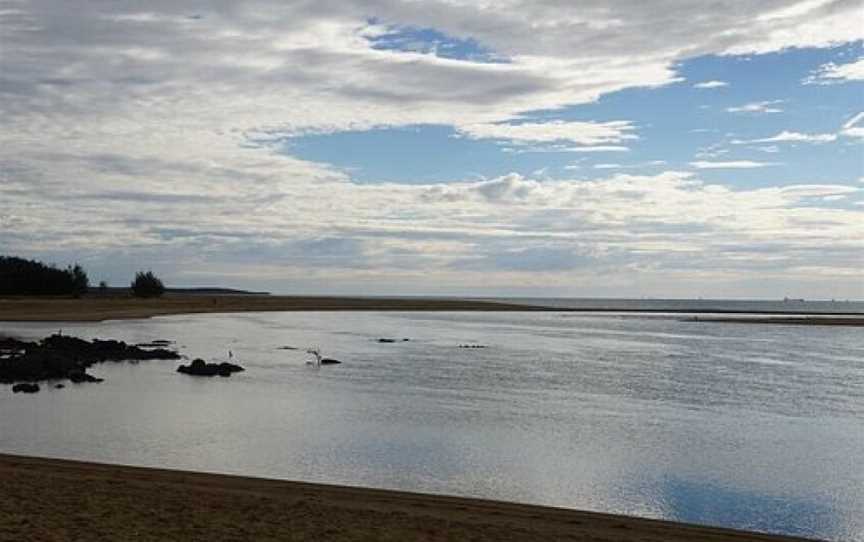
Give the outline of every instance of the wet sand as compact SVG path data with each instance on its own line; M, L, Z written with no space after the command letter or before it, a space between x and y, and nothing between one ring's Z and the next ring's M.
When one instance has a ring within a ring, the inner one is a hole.
M130 467L0 454L0 541L36 540L45 541L133 540L150 541L189 540L223 541L228 540L341 541L475 541L561 541L650 542L789 541L801 539L563 509L474 499L167 470Z
M637 314L680 314L685 321L723 323L864 326L864 316L856 314L842 314L811 316L782 316L782 313L766 312L761 317L749 316L734 316L747 311L713 311L709 314L694 317L692 311L683 311L652 309L585 309L535 306L476 299L332 297L324 296L218 295L184 294L169 294L159 298L141 299L125 296L89 296L78 299L66 297L16 297L0 298L0 321L82 322L115 319L134 319L175 314L292 311L533 311L582 313Z
M553 310L538 307L474 300L407 298L362 298L340 297L230 295L201 295L175 294L151 299L140 299L127 296L106 297L96 296L77 299L44 297L16 297L0 299L0 321L99 321L111 319L134 319L165 315L196 313L255 312L276 311L350 311L355 310L378 311L520 311Z

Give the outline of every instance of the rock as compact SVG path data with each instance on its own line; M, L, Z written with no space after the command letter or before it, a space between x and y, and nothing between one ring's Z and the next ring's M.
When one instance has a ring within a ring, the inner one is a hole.
M341 364L342 362L336 359L330 358L322 358L320 362L322 366L323 365L326 365Z
M88 341L74 337L56 334L48 337L37 343L29 343L7 338L0 338L0 383L10 383L62 379L68 378L74 382L99 382L103 380L87 375L86 369L96 363L111 361L138 361L160 359L176 359L180 357L178 353L164 348L144 349L114 340L98 340Z
M197 358L188 365L182 365L178 367L177 372L197 376L214 376L218 375L223 377L227 377L236 372L240 372L246 370L238 365L226 362L218 363L206 363L203 359Z
M396 341L395 339L383 338L379 338L377 342L380 343L395 343Z
M89 374L83 370L70 372L67 376L71 382L76 383L99 383L104 381L104 379L95 377Z
M57 389L61 389L65 388L65 385L61 383L59 383L53 386L55 387L53 388Z
M19 383L12 386L13 393L36 393L40 391L39 385L32 383Z

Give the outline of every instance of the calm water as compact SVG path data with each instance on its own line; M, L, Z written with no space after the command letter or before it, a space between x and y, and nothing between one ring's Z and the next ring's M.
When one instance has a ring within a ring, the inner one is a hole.
M0 387L0 451L463 495L554 505L841 540L864 541L864 333L861 328L685 323L673 317L548 313L347 313L343 312L176 316L148 320L62 326L66 334L133 341L172 339L185 355L224 359L229 348L248 370L228 379L198 379L175 373L176 362L105 364L91 370L107 382L21 396ZM36 338L57 330L58 324L1 324L0 331ZM302 349L313 346L345 362L342 366L310 368ZM378 344L378 337L411 338L409 342ZM458 344L483 344L487 349L461 349Z
M785 300L737 300L715 299L635 299L613 298L506 298L505 301L521 304L568 309L590 310L649 311L667 311L674 312L687 311L696 313L727 312L760 313L814 314L864 314L864 301L840 300L820 300L812 301L791 299Z

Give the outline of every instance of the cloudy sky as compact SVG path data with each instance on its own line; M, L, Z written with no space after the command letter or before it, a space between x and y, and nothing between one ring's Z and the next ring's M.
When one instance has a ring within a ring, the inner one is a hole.
M93 279L122 285L139 268L151 268L172 284L260 288L283 293L440 294L583 296L864 298L864 4L860 0L658 1L450 0L143 2L44 0L0 0L0 251L62 264L79 260Z

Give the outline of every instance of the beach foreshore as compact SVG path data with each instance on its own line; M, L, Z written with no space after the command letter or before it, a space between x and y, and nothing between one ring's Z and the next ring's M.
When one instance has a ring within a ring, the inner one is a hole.
M352 297L297 296L216 295L172 294L157 298L140 299L128 296L67 298L47 297L13 297L0 299L0 321L98 321L114 319L134 319L177 314L246 312L298 311L521 311L558 310L540 307L476 300L417 298L374 298Z
M566 509L466 498L202 473L145 468L0 454L0 541L130 540L151 541L183 540L394 541L535 541L539 540L629 542L790 541L801 539Z
M36 297L24 296L0 298L0 321L17 322L90 322L119 319L138 319L159 316L202 313L269 312L306 311L481 311L494 312L517 311L541 311L548 312L673 315L678 314L688 321L729 323L864 326L864 315L857 313L844 313L785 316L783 312L769 311L710 310L710 313L693 318L685 315L701 314L689 310L598 308L571 308L523 304L485 299L429 298L417 297L361 297L169 294L162 297L143 299L126 296L86 296L78 299L66 297ZM751 315L745 318L734 317L743 314ZM757 313L765 317L754 318Z

